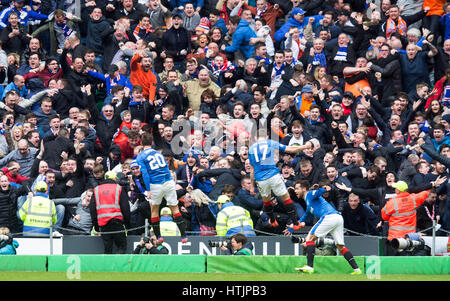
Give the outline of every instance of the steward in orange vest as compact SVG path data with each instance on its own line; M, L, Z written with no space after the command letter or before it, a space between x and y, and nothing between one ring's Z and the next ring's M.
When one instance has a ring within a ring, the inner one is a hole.
M117 253L123 254L126 253L127 242L125 229L130 227L130 210L127 192L124 188L116 183L117 179L117 175L113 172L110 171L105 174L105 180L101 182L101 184L94 188L93 200L90 205L91 216L95 231L100 232L104 243L105 254L113 254L113 246L115 242L118 249Z
M403 238L407 234L416 232L416 210L426 199L430 195L430 190L423 191L415 194L411 194L407 192L408 186L406 182L402 181L398 181L391 185L395 188L396 196L388 200L381 212L382 219L389 222L388 240L390 241L395 238Z

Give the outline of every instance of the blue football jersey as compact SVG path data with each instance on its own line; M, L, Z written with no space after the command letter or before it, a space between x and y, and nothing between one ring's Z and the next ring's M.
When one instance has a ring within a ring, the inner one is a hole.
M300 218L300 222L306 221L310 216L314 216L319 219L326 215L335 214L340 214L330 203L325 200L322 196L326 192L324 188L320 188L317 190L310 190L306 195L305 201L307 205L307 207L304 215Z
M173 179L171 174L167 163L163 155L159 152L151 148L144 149L137 157L136 161L140 168L145 184L147 191L150 191L150 184L161 184L168 181Z
M281 144L275 141L268 139L258 141L252 145L249 149L248 155L250 162L254 169L254 177L256 181L262 181L270 178L279 173L279 171L275 164L275 153L280 150L283 151L286 149L286 145Z

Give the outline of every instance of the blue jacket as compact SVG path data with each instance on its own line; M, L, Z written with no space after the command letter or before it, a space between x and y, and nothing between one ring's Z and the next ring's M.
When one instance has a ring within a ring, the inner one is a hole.
M250 192L242 188L238 190L238 192L237 196L239 200L239 205L245 209L249 211L254 210L262 210L263 206L263 202L262 199L258 199L251 195Z
M240 50L245 57L245 60L253 56L254 50L254 46L250 45L249 46L250 38L257 38L256 33L251 29L250 25L247 21L242 19L239 23L235 31L232 36L232 45L225 48L225 51L230 52L235 52Z
M133 86L126 76L119 74L119 79L115 78L112 78L108 75L107 75L93 71L88 71L88 75L92 76L94 78L101 80L105 82L107 87L107 94L110 95L112 87L118 84L127 87L131 90L132 90Z
M275 41L279 42L285 39L285 35L289 30L292 26L298 27L300 31L300 37L304 36L303 35L303 29L308 23L310 17L305 17L302 22L297 21L294 17L290 17L287 22L283 24L279 30L275 32L274 37ZM315 19L315 21L313 25L318 24L318 23L322 18L323 20L323 16L319 15L315 15L317 16L310 16Z
M28 25L28 21L30 17L35 19L38 20L47 20L48 16L43 14L41 14L31 10L29 12L24 6L20 12L14 7L9 7L5 9L0 13L0 28L2 29L6 27L9 23L8 21L9 15L12 11L16 12L18 14L19 18L19 22L25 27Z
M225 21L221 18L216 22L215 27L217 27L221 29L222 33L223 36L227 34L228 30L226 27Z
M14 90L18 92L19 96L19 97L28 98L29 92L28 88L25 86L22 87L22 90L19 90L19 87L13 82L11 82L4 88L2 98L4 98L8 92Z
M440 18L440 24L444 32L444 41L450 38L450 14L446 14Z
M7 244L2 248L0 250L0 255L14 255L16 254L16 250L19 246L19 244L14 238L12 244Z
M304 222L312 215L319 219L327 215L334 214L340 214L330 203L325 200L322 196L326 191L322 187L317 190L312 190L308 192L306 196L305 201L307 205L306 212L300 219L300 222Z

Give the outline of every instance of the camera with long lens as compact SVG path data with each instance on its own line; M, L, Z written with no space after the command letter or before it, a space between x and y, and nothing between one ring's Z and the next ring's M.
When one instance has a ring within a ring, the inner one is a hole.
M332 245L330 246L335 245L335 243L333 239L327 238L318 238L315 243L317 247L322 247Z
M328 245L334 245L335 243L333 239L327 238L318 238L315 242L315 246L320 248ZM301 244L307 241L306 240L304 237L292 236L291 235L291 239L292 243L297 243Z
M223 246L224 247L231 247L231 242L230 240L218 241L213 241L209 240L208 243L210 247L219 248Z
M408 233L410 234L406 234L404 238L396 238L391 241L392 245L392 247L396 249L405 250L409 252L411 252L415 250L423 250L425 246L425 241L421 238L419 234L415 233Z
M303 237L300 237L292 235L291 238L291 242L293 243L297 243L301 244L305 242L307 240Z

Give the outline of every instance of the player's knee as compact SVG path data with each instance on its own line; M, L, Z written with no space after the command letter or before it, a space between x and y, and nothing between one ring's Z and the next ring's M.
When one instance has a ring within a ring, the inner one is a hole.
M341 252L345 247L345 245L342 245L336 244L336 248Z

